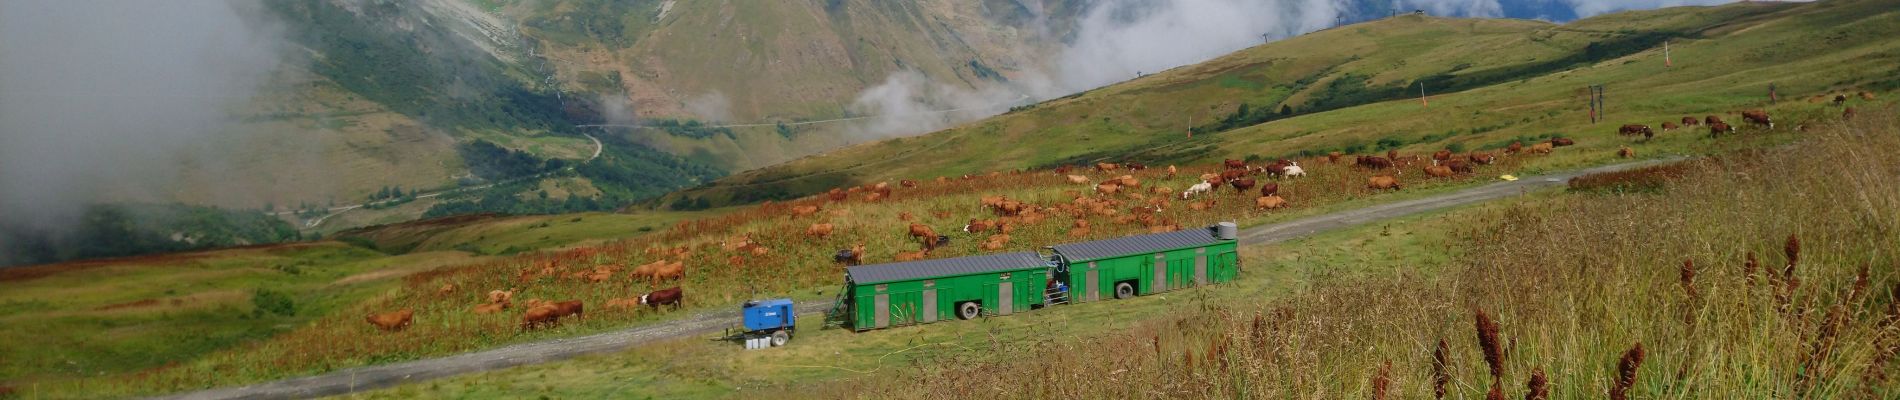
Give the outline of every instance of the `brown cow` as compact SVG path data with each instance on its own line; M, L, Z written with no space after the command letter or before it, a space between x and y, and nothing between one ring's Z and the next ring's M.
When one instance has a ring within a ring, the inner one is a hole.
M1774 124L1767 113L1761 110L1747 110L1742 112L1742 115L1745 121L1755 125L1763 125L1770 129L1773 129Z
M440 296L446 296L451 294L456 291L456 286L452 284L445 284L437 290L437 294Z
M1551 153L1554 147L1553 143L1549 142L1543 142L1532 146L1527 150L1531 153L1536 154L1547 154Z
M1474 172L1472 165L1464 160L1453 159L1442 164L1451 169L1454 173L1463 174L1469 174Z
M1332 151L1327 154L1328 159L1329 163L1338 163L1341 158L1343 158L1344 153L1337 151Z
M795 217L803 217L812 215L820 211L820 207L813 205L809 205L805 206L796 206L792 208L794 218Z
M987 250L1002 250L1006 245L1010 238L1009 234L995 234L997 235L992 235L980 244L980 248Z
M378 314L371 314L366 316L366 320L371 324L380 329L387 332L394 332L403 330L411 324L413 315L413 310L405 308L397 311Z
M1138 179L1131 175L1124 175L1117 178L1117 182L1122 186L1127 187L1138 187L1140 182Z
M1447 149L1443 149L1436 152L1432 155L1432 159L1438 161L1446 161L1451 159L1454 153Z
M491 290L488 294L488 299L491 304L504 304L511 303L511 299L514 294L513 290L506 291L500 290Z
M1099 171L1104 172L1108 172L1116 170L1119 167L1115 164L1109 163L1097 163L1095 168Z
M1847 100L1847 96L1843 94L1837 94L1833 99L1834 105L1839 106L1844 104Z
M675 311L683 304L683 289L680 287L673 287L656 291L640 296L640 304L646 305L656 310L663 305L670 305Z
M1132 171L1139 171L1144 170L1148 167L1145 164L1133 162L1126 163L1127 168Z
M1090 180L1088 177L1080 175L1066 175L1066 179L1071 183L1076 184L1086 184L1090 182Z
M834 225L830 223L823 223L821 224L814 224L809 226L806 232L807 235L818 238L823 238L829 236L834 231Z
M1357 165L1372 169L1380 169L1391 168L1393 165L1393 161L1386 158L1375 156L1362 156L1357 159Z
M995 222L991 220L974 219L970 219L968 224L962 230L968 233L979 233L987 231L994 227Z
M634 279L646 278L646 280L655 282L660 281L678 279L682 277L684 269L683 262L677 261L673 261L659 260L652 263L641 265L635 268L630 274Z
M1618 133L1620 135L1626 136L1643 134L1650 131L1650 127L1640 124L1627 124L1620 127Z
M1876 100L1876 96L1874 93L1867 91L1862 91L1858 94L1863 100L1868 101L1872 101Z
M1099 193L1107 195L1111 195L1117 193L1121 188L1120 182L1105 182L1100 184L1096 185L1095 190Z
M1178 170L1174 165L1169 165L1167 168L1167 177L1172 178L1177 174Z
M1724 122L1719 116L1715 115L1707 115L1704 120L1704 123L1708 125L1712 125L1720 122Z
M914 188L918 186L918 181L908 179L900 180L900 186L907 188Z
M1281 196L1269 195L1267 196L1263 196L1256 199L1256 209L1276 209L1285 207L1287 203Z
M529 308L524 314L521 328L525 330L540 327L550 326L558 322L561 318L572 316L583 319L584 308L581 300L570 300L555 302L545 302Z
M836 188L834 188L827 192L827 199L834 202L841 202L848 199L850 193L844 190Z
M1664 131L1674 130L1680 128L1680 126L1673 122L1663 122L1661 125L1661 129Z
M1380 190L1391 189L1396 190L1401 189L1401 185L1396 177L1388 176L1374 176L1369 178L1368 179L1368 188L1374 190Z
M527 330L542 326L552 325L558 318L559 309L555 306L551 304L542 304L531 307L523 314L523 318L519 329Z
M1716 122L1709 124L1710 132L1710 137L1716 137L1722 134L1731 134L1735 132L1734 128L1724 122L1716 121Z
M1847 120L1851 120L1855 116L1856 112L1855 107L1846 107L1842 114L1842 119Z
M934 239L938 234L930 227L926 225L913 223L908 226L908 235L914 238L929 238Z
M1239 192L1244 192L1252 188L1256 185L1256 181L1251 178L1243 178L1245 177L1233 180L1230 184Z
M581 317L584 311L582 301L578 300L570 300L552 303L557 309L558 313L557 318L571 316Z
M1432 165L1430 166L1424 166L1423 171L1428 175L1434 177L1453 177L1455 174L1449 167L1437 165Z
M1473 163L1484 165L1492 164L1495 160L1495 156L1487 153L1474 152L1468 155L1468 159Z
M947 244L947 237L939 235L931 228L927 226L919 224L911 224L910 229L910 235L918 239L923 246L925 251L933 251L942 245Z
M1691 116L1683 116L1680 121L1682 126L1695 126L1700 125L1701 121Z
M490 314L499 312L507 308L509 304L503 303L490 303L486 304L477 305L474 311L478 314Z
M1617 154L1619 158L1634 158L1636 155L1635 151L1629 147L1623 147L1618 150Z
M1559 147L1570 146L1575 144L1574 140L1568 138L1559 137L1550 139L1549 143L1554 147Z
M1260 195L1264 197L1267 196L1275 196L1279 189L1279 185L1275 182L1266 182L1260 186Z
M1512 142L1505 150L1505 154L1513 154L1520 153L1523 149L1524 145L1520 142Z
M1223 166L1228 169L1242 169L1246 168L1246 163L1242 160L1228 159L1223 160Z

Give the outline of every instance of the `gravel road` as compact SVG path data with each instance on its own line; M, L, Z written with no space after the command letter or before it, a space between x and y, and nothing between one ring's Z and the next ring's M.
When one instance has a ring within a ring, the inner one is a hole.
M246 386L221 388L162 397L166 399L283 399L319 397L352 393L458 375L561 360L584 355L615 352L654 341L704 335L737 324L737 310L697 313L681 320L580 337L521 344L464 354L391 364L353 368L314 376L288 379ZM1549 175L1523 177L1516 181L1502 181L1445 194L1331 213L1287 222L1244 229L1240 236L1243 244L1252 245L1275 243L1328 231L1342 229L1371 222L1513 196L1531 191L1564 185L1569 179L1586 174L1631 169L1677 160L1666 159L1612 165ZM821 315L829 305L828 301L796 303L797 313L805 315Z

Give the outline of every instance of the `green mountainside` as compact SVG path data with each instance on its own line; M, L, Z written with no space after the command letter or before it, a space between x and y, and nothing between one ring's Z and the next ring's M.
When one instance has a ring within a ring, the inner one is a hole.
M679 194L658 204L705 203L714 205L790 198L852 184L1087 163L1133 161L1156 165L1213 160L1347 152L1496 148L1525 137L1611 133L1621 123L1656 124L1682 115L1720 113L1766 104L1771 84L1784 98L1848 89L1891 90L1900 84L1900 42L1884 39L1900 33L1900 11L1887 2L1870 0L1811 3L1740 3L1715 7L1686 7L1609 14L1561 25L1525 20L1442 18L1410 15L1335 28L1242 50L1221 58L1018 109L1006 114L926 135L868 143L739 174ZM1609 124L1590 125L1583 92L1588 85L1606 85ZM1665 66L1663 43L1671 45L1670 66ZM1419 99L1421 83L1429 98Z

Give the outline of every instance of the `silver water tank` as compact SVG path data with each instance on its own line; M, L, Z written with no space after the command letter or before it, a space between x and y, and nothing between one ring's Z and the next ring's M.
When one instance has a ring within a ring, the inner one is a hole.
M1211 229L1216 237L1223 240L1236 240L1238 232L1237 225L1233 222L1220 222L1211 227Z

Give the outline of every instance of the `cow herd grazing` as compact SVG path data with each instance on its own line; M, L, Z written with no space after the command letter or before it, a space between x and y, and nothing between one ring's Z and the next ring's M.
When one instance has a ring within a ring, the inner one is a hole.
M584 307L582 300L547 301L539 299L530 299L525 302L519 327L524 331L556 325L563 319L583 317ZM683 290L677 286L623 299L610 299L605 303L609 309L630 309L644 304L657 311L663 305L677 309L683 300ZM679 280L684 274L684 263L680 260L661 259L647 264L636 266L628 275L630 281L656 283ZM397 311L369 314L365 319L371 326L386 332L399 332L410 326L414 319L414 311L406 308ZM491 290L485 294L485 301L472 307L475 314L496 314L515 308L514 299L517 288ZM565 275L569 278L595 283L607 281L620 267L602 265ZM558 276L551 265L525 267L517 277L523 283L544 277ZM446 285L435 291L438 296L454 296L457 291L455 285ZM666 255L683 258L687 250L683 247L668 250ZM741 245L736 248L752 249L756 246Z

